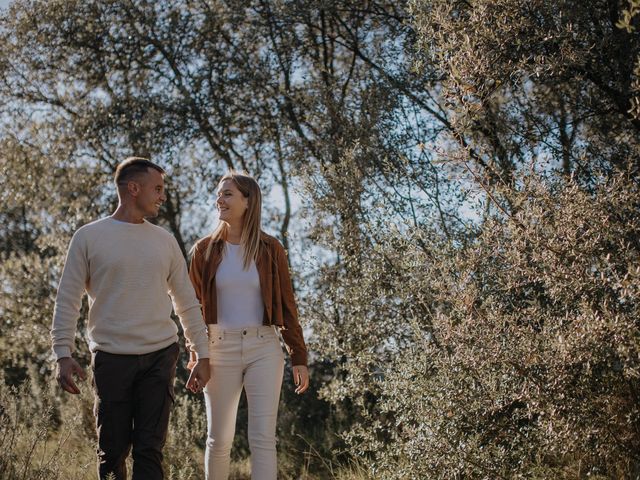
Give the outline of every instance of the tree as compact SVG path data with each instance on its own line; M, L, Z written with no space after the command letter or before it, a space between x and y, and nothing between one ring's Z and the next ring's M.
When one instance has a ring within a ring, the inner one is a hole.
M336 166L312 178L313 204L338 220L336 225L321 225L326 248L339 252L338 260L321 273L322 294L314 305L314 324L319 352L340 361L336 377L325 389L326 398L337 404L350 403L358 419L346 436L353 452L366 454L373 476L388 478L578 478L588 474L609 478L637 476L638 338L635 259L637 252L638 171L637 122L632 113L632 64L638 53L637 38L616 28L623 4L596 2L586 5L573 2L450 2L416 1L410 4L416 43L405 51L412 53L425 90L443 111L439 117L422 106L417 93L406 99L441 128L437 137L425 137L424 150L437 152L441 165L403 149L405 163L372 162L389 166L384 178L361 166L358 148L342 151ZM460 180L452 185L470 191L466 205L448 215L456 229L438 221L438 207L406 193L421 191L413 173L431 169ZM367 202L362 200L376 187L396 193ZM403 216L399 205L413 206L414 216Z

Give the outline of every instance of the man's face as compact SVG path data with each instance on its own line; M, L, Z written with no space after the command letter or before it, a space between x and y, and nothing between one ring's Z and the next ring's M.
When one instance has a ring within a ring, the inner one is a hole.
M140 177L138 182L139 188L136 198L136 205L139 210L143 212L143 216L148 217L156 217L159 213L159 209L166 199L164 188L164 182L163 175L156 170L149 168L146 174Z

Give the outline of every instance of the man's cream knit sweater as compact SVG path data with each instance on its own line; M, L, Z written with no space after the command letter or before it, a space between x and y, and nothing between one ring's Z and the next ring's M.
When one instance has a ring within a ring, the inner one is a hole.
M87 292L89 299L88 338L90 350L119 354L144 354L159 350L177 341L177 328L171 317L172 305L179 318L189 343L200 358L208 358L208 340L200 306L188 276L185 262L175 238L167 231L146 221L140 224L121 222L108 217L83 226L74 235L70 244L55 303L52 333L53 349L58 359L70 356L74 349L75 332L83 294Z

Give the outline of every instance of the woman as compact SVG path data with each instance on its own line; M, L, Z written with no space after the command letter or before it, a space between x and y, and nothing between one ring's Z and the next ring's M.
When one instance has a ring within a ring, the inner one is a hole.
M203 314L209 330L211 378L204 390L208 423L205 462L206 479L227 479L238 404L242 388L246 391L248 406L248 432L251 455L252 479L275 480L277 473L275 430L284 363L284 357L275 329L279 328L292 360L296 393L303 393L308 387L307 352L297 314L285 250L277 240L261 231L261 193L257 182L250 176L231 171L221 179L217 191L217 206L220 222L212 234L198 241L191 252L190 276L203 309ZM202 386L195 384L194 391Z

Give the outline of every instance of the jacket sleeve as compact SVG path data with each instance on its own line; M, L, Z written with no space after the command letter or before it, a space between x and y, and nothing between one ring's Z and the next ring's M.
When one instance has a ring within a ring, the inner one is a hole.
M281 333L292 361L292 366L307 365L307 349L304 341L302 329L299 323L297 309L285 250L279 242L275 242L275 261L277 268L277 278L280 288L283 313L283 321L284 325L281 329Z
M189 265L189 276L197 297L201 305L203 300L200 294L201 290L202 274L201 267L200 250L198 244L196 244L193 249L190 260Z

